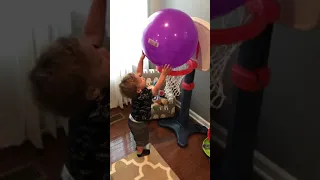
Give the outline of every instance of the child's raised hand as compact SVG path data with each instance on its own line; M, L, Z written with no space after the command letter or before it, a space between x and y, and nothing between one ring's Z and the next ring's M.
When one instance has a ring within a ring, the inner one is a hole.
M142 50L141 59L144 59L145 57L145 55L143 51Z
M160 73L166 76L171 72L172 68L170 65L167 64L163 66L165 67L162 68L162 73Z

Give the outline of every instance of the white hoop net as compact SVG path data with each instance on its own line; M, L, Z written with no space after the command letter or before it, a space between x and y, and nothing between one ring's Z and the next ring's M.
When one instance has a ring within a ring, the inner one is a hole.
M211 78L210 81L211 107L214 108L219 109L222 105L226 97L224 93L223 86L223 75L226 67L230 59L233 54L238 48L240 46L241 42L237 43L224 45L217 45L211 46L210 70L210 74ZM245 7L239 7L230 13L224 16L215 19L211 21L211 28L215 29L219 28L220 29L230 28L232 27L239 26L245 23L250 19L250 14L246 13Z
M165 88L164 89L166 98L167 98L169 102L173 102L174 99L181 94L181 90L180 86L183 78L186 75L176 76L167 75L166 80ZM185 64L181 66L176 68L173 68L172 71L180 71L188 68L188 66L189 65Z

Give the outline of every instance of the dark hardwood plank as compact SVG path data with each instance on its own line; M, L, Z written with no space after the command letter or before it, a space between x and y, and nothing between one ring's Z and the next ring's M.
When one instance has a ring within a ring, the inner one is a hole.
M0 150L0 157L1 161L0 166L0 174L1 174L10 170L27 164L32 163L41 171L45 173L48 180L56 180L59 178L62 167L66 159L67 155L67 139L62 129L59 129L58 132L59 138L55 139L49 135L44 135L43 138L45 149L41 150L36 149L28 140L20 146L16 147L11 147Z
M202 142L205 137L204 135L194 135L189 138L189 146L186 148L180 148L176 143L176 137L171 131L159 127L156 122L152 122L149 127L150 133L150 141L154 146L163 158L178 176L182 180L210 180L210 163L208 159L202 151L201 146ZM59 178L62 166L66 159L67 155L67 138L62 129L58 129L59 138L55 139L48 135L44 135L45 150L37 150L29 141L18 147L12 147L0 150L0 157L1 161L0 166L0 174L13 168L33 162L46 174L49 180L55 180ZM135 151L135 144L127 124L127 118L111 125L110 134L111 138L110 147L111 154L110 163L112 163ZM218 164L222 161L223 153L223 149L216 144L213 144L211 161L216 162L213 164ZM127 106L122 110L118 108L112 110L110 114L119 113L123 113L124 117L128 117L130 110L130 106ZM260 180L261 178L255 174L254 177L255 180Z

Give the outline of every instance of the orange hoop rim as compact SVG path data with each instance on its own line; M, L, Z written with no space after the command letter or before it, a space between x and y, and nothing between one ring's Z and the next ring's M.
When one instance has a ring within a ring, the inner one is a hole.
M198 64L196 61L189 59L191 60L188 60L186 64L188 65L188 68L187 68L183 70L179 70L175 71L173 70L167 75L174 76L182 76L190 73L195 69L197 68ZM156 67L159 72L161 73L163 68L159 66Z
M210 33L210 45L216 45L231 44L251 39L258 35L265 29L268 24L273 23L280 17L280 7L278 3L274 0L262 0L262 4L263 8L262 12L258 10L258 9L254 7L252 2L259 1L257 0L248 0L244 5L253 16L251 21L245 24L238 27L229 28L223 29L212 29Z

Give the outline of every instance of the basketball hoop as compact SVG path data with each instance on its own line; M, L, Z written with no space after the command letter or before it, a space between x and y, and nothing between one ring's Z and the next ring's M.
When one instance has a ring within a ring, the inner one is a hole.
M180 86L181 82L185 75L189 74L190 73L195 69L197 68L198 64L196 61L189 59L186 63L179 67L172 69L172 71L167 75L166 80L166 84L164 89L165 93L165 95L170 102L173 102L176 96L179 96L181 92L180 90L181 90ZM198 42L196 53L196 59L198 59L198 57L200 50L200 45ZM162 67L157 66L157 70L161 73L162 71Z
M179 67L172 69L172 71L167 75L166 80L166 84L164 89L165 93L165 95L170 102L172 102L175 98L175 97L180 95L180 86L181 82L185 75L190 73L195 69L197 68L198 64L196 61L192 60L188 60L185 64ZM162 67L157 66L157 70L161 73L162 71Z
M269 23L273 23L279 16L280 12L280 8L275 0L247 0L242 6L238 7L228 14L220 17L215 17L211 22L211 30L210 35L211 51L210 68L211 78L210 82L211 96L211 107L218 109L221 107L226 97L224 96L222 79L224 71L228 62L231 57L241 44L241 42L251 39L260 34L266 27Z
M210 68L210 27L210 23L202 19L196 17L192 17L195 26L196 26L198 38L197 39L198 43L197 45L196 52L191 52L194 57L188 57L192 59L192 60L187 61L184 66L174 69L167 77L166 82L166 86L165 90L167 94L166 95L170 100L174 100L176 96L180 94L180 88L181 80L183 79L182 87L183 93L180 99L181 105L179 115L169 120L160 120L158 123L160 127L171 129L176 134L177 138L177 144L181 147L186 147L188 143L188 139L190 135L197 133L207 133L207 128L201 125L197 124L190 124L189 111L191 100L192 92L195 86L194 79L195 73L195 69L202 71L208 71ZM161 68L157 68L161 72Z

